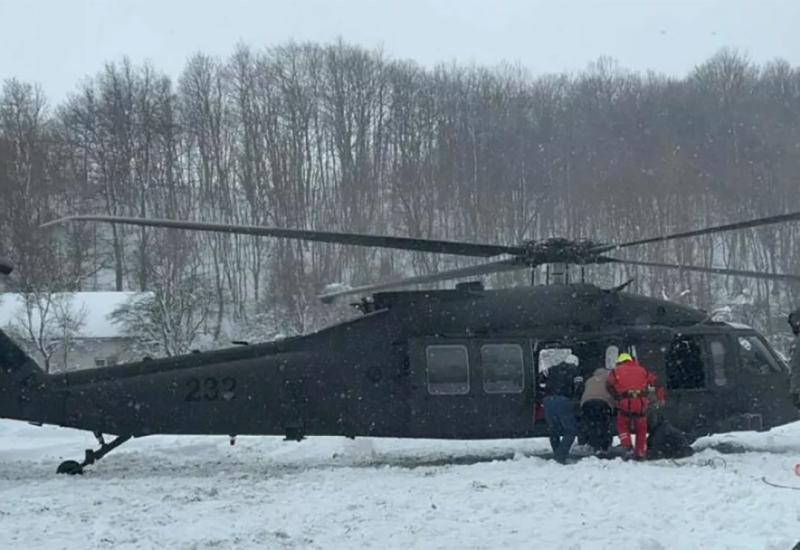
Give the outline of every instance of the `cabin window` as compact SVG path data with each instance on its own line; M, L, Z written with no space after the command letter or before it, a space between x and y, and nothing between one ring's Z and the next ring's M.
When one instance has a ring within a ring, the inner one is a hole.
M605 355L605 368L609 370L615 368L617 359L618 359L620 352L618 345L611 345L607 347Z
M519 393L523 391L524 377L524 368L522 346L515 344L486 344L481 347L481 362L483 374L483 383L484 391L488 393Z
M722 339L710 339L709 346L713 369L714 383L718 386L725 386L727 383L725 365L727 358L727 351L725 343Z
M743 368L752 372L760 374L768 374L771 370L775 372L783 372L761 340L757 336L751 335L749 336L739 336L737 339L739 346L739 354L741 359L741 363Z
M428 392L434 395L461 395L469 393L469 369L467 348L462 345L433 345L426 348Z
M96 367L103 367L107 366L106 361L106 359L96 358L95 358L94 362Z
M705 372L702 354L702 350L698 337L680 337L673 340L667 353L666 361L667 389L700 389L705 387Z

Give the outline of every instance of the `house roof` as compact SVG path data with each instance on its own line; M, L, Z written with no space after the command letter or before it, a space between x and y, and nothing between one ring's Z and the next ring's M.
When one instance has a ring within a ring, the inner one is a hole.
M70 300L69 305L71 312L85 312L84 323L77 336L83 338L112 338L124 336L121 327L111 322L110 316L116 309L125 304L132 298L150 294L139 292L79 292L75 293L58 293L53 296L57 299L66 298ZM20 315L24 314L24 295L17 293L0 293L0 328L17 323ZM34 310L34 323L38 323L38 313Z

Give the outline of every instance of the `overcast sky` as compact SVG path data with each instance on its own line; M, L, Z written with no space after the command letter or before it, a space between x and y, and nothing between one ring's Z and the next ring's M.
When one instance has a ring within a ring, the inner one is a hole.
M239 40L257 48L293 40L327 42L339 38L368 47L381 47L389 57L413 59L425 65L454 60L466 63L495 64L504 61L522 64L534 73L578 71L603 54L616 58L622 67L681 75L723 47L735 47L758 63L780 57L800 66L800 0L303 0L0 0L0 80L11 77L40 83L51 100L60 101L85 77L101 70L104 62L128 56L136 63L149 59L159 69L177 77L189 55L199 51L222 57L230 55Z

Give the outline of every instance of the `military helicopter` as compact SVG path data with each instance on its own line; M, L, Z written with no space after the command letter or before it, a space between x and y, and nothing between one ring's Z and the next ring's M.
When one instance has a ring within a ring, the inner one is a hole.
M606 255L628 247L798 220L799 212L616 244L558 239L525 242L515 246L168 220L99 216L71 216L46 225L85 221L242 234L499 259L474 266L325 294L324 301L355 294L370 295L356 304L364 315L311 334L221 350L57 374L46 375L6 334L0 334L0 417L88 430L97 436L99 448L86 450L83 462L68 460L58 466L58 473L77 474L132 437L160 434L278 435L292 441L316 435L465 439L538 437L548 434L540 413L536 379L540 370L567 354L576 355L587 374L623 350L633 354L665 382L668 394L665 417L693 436L737 430L765 430L800 418L790 399L788 368L760 334L746 326L711 321L705 312L666 301L625 293L623 285L608 290L582 283L486 290L478 280L445 290L387 291L402 286L471 277L550 264L555 272L567 265L616 263L800 282L800 276L674 264L633 261ZM117 436L106 443L103 433Z

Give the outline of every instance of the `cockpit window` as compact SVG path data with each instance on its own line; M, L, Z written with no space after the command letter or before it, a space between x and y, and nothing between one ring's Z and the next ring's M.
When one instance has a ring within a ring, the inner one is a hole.
M762 341L754 335L736 337L739 345L739 352L741 360L741 364L744 369L760 374L768 374L770 371L775 372L783 372L780 367Z

